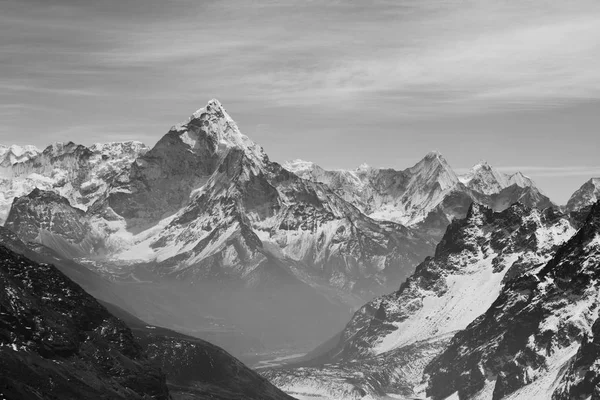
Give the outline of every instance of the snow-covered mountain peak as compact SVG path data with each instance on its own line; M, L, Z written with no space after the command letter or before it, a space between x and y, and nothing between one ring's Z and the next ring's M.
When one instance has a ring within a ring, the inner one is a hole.
M20 145L12 145L8 146L0 144L0 166L4 167L8 167L14 164L25 161L35 156L41 152L38 148L32 145L18 146Z
M424 158L429 159L443 158L442 154L437 150L433 150L429 152L428 152Z
M568 201L566 207L571 211L576 211L591 205L600 200L600 177L596 178L592 178L586 182L576 191L573 194Z
M149 148L145 144L139 141L129 140L130 141L114 142L100 143L96 143L90 146L89 149L94 152L98 152L102 153L107 152L120 152L118 153L128 152L126 153L134 152L138 154Z
M0 169L0 223L5 220L14 198L30 193L35 188L55 192L68 199L73 206L85 210L99 198L117 180L125 179L132 163L141 155L145 154L149 150L142 142L134 141L97 143L89 147L69 141L53 143L44 149L24 158L16 163L7 165Z
M535 188L535 185L531 179L519 172L510 175L499 171L491 166L487 161L481 161L476 164L466 173L459 176L459 181L469 188L487 195L491 195L513 185L523 188L531 187Z
M459 182L456 174L442 155L438 151L433 151L429 153L420 161L408 170L412 178L410 179L421 185L429 185L437 182L442 190L447 190L454 187Z
M428 153L412 168L414 168L419 165L439 165L450 168L448 163L444 157L442 156L440 152L436 151L432 151Z
M535 187L533 180L529 177L525 175L520 172L517 172L508 176L509 184L515 184L520 187Z
M492 166L485 160L480 160L479 162L475 164L472 168L472 170L476 171L481 170L491 170L492 168Z
M508 177L492 168L487 162L483 161L473 166L470 171L460 177L460 181L468 187L478 191L487 195L500 192L504 188L508 186Z
M229 117L221 103L216 99L212 99L208 101L207 105L199 109L192 114L189 119L190 121L194 119L201 118L205 114L209 114L221 116L226 115Z
M61 155L68 154L73 152L79 148L83 148L84 146L80 144L77 144L71 141L66 142L55 142L47 146L42 152L43 155L50 157L56 157Z
M297 175L302 177L302 175L307 173L310 174L313 170L322 169L318 165L312 162L299 159L293 159L295 160L285 161L282 165L283 168Z
M262 164L266 156L262 148L256 144L239 130L238 126L218 100L213 99L208 102L206 106L195 111L190 117L187 123L177 125L170 130L176 132L184 143L194 152L200 147L205 147L205 140L199 137L199 135L205 136L216 143L218 153L225 155L228 150L232 148L238 148L243 150L249 158L260 164Z
M20 145L12 145L8 146L0 144L0 156L1 156L9 152L18 157L22 156L27 153L41 152L36 146L30 145L18 146Z

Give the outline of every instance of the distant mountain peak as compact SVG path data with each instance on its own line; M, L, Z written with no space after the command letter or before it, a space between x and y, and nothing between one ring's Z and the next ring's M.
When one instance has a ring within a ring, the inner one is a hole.
M317 167L318 167L314 162L308 161L301 159L295 159L293 160L285 161L282 165L282 167L292 172L307 170Z
M536 189L535 185L531 179L520 172L509 174L503 173L492 167L486 160L482 160L476 164L467 172L459 176L460 182L472 189L485 194L489 195L500 192L501 190L513 185L516 185L522 188L532 187Z
M9 146L0 144L0 154L7 153L5 152L10 152L16 156L20 156L27 152L40 152L40 151L36 146L30 145L26 145L22 146L13 144Z
M407 170L418 179L414 182L423 182L427 184L439 183L442 190L446 190L452 188L459 182L458 177L443 156L437 151L432 151L416 164Z
M34 157L41 152L38 148L32 145L19 146L14 144L9 146L3 145L0 144L0 166L4 167L8 167L14 164L25 161L29 159Z
M571 211L576 211L591 205L600 200L600 177L595 177L597 178L592 178L587 181L576 191L573 194L568 201L566 207Z

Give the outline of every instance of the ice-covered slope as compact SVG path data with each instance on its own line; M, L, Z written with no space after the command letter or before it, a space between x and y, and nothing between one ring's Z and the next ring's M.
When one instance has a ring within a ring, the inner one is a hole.
M600 199L600 178L591 178L578 189L569 199L567 203L566 207L569 211L573 211L575 212L592 205L593 204Z
M65 143L56 143L49 146L41 152L31 152L30 156L20 158L17 162L0 169L0 223L4 222L14 198L28 194L35 188L52 191L68 199L72 206L85 210L107 191L109 187L126 177L131 164L138 156L144 154L148 149L142 143L134 141L97 144L88 147L71 142Z
M450 337L467 326L487 310L496 299L504 285L519 276L534 273L547 262L559 246L570 238L575 232L568 219L558 212L551 209L542 211L515 204L499 214L479 204L473 204L465 220L458 220L449 226L433 257L427 258L397 291L370 302L356 313L334 345L313 353L309 368L270 372L266 374L291 392L301 391L302 386L326 385L326 377L330 376L333 362L346 378L357 374L356 363L369 364L367 377L354 377L352 387L373 394L381 395L387 392L415 395L422 377L419 373L436 354L444 349ZM394 361L392 354L407 353L409 348L412 356L410 374ZM372 385L372 378L387 382L385 386L376 390Z
M600 204L596 203L592 208L583 226L569 241L559 248L555 255L538 273L525 275L511 281L502 290L500 295L487 311L454 337L449 347L427 367L425 372L429 378L428 395L435 400L458 394L460 399L509 399L594 398L594 385L578 385L586 368L590 368L589 382L594 380L594 361L582 359L581 343L589 349L594 347L590 342L590 338L595 336L593 326L598 317L600 294L597 283L600 258ZM590 352L587 356L594 358L594 353ZM579 370L573 370L577 365L581 366Z
M494 213L489 209L474 203L465 219L450 226L436 250L435 256L420 264L414 274L403 284L398 292L374 301L356 315L347 328L346 338L351 340L353 344L345 344L343 352L367 352L379 354L420 340L461 330L477 317L485 312L499 294L507 274L509 278L541 266L551 256L558 245L570 238L574 231L567 219L549 209L545 211L532 210L517 204L500 213ZM365 318L378 318L385 322L386 328L376 329L376 336L367 331L364 338L355 332Z

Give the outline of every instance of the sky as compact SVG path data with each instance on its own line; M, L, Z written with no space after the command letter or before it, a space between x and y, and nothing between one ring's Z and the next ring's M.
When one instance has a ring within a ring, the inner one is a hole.
M245 134L264 147L271 159L279 162L299 158L312 161L326 168L354 168L365 162L372 166L402 169L411 166L431 150L438 150L459 173L483 159L505 172L523 171L554 201L563 205L572 192L592 176L600 176L600 2L596 0L380 0L368 1L253 0L181 1L143 0L0 0L0 144L33 144L42 148L55 141L72 141L83 144L134 139L152 145L173 125L182 121L213 98L219 99Z

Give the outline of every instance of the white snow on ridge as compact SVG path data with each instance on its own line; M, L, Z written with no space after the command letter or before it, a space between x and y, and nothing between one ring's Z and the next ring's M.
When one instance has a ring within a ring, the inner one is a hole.
M462 274L446 276L447 292L440 296L433 292L425 293L423 298L414 300L422 304L422 308L404 321L393 323L398 329L381 339L373 348L374 354L379 354L411 344L423 338L436 336L464 329L475 319L486 311L497 298L501 289L504 276L512 263L518 259L518 254L512 254L503 261L507 266L503 271L494 273L492 262L494 257L490 256L486 257L481 253L477 256L477 261L473 262L468 254L461 253L452 263L458 265L464 265L468 267Z
M86 148L92 152L86 165L81 165L77 153L81 147L73 143L64 143L58 142L49 146L42 152L34 148L37 152L32 156L5 167L0 168L0 224L6 220L14 198L28 194L35 188L56 192L70 201L71 205L85 211L99 196L105 192L114 176L126 172L133 161L140 155L145 153L148 149L143 143L136 141L127 141L123 142L98 143ZM78 181L79 187L73 187L74 181Z
M461 183L470 188L484 194L489 195L501 192L501 190L513 185L516 185L523 188L528 187L536 187L531 179L519 172L512 174L506 174L496 170L485 161L482 161L472 167L470 171L458 177Z
M524 219L524 223L534 219L539 227L536 231L536 237L539 249L543 251L551 250L555 246L561 245L571 238L576 233L576 229L565 219L561 219L558 223L546 227L541 222L540 210L533 210L531 214Z
M354 170L325 170L314 163L298 159L284 163L283 167L304 179L320 182L328 185L344 198L372 218L379 220L388 220L400 223L406 226L412 226L420 223L454 191L465 191L465 187L485 195L498 194L504 189L514 185L521 187L536 187L531 179L518 172L511 175L497 171L485 161L475 165L467 174L457 175L438 151L432 151L415 165L402 171L373 168L365 164Z
M25 161L34 157L41 152L38 148L32 145L18 146L20 145L12 145L10 146L0 145L0 167L9 167L17 163Z
M600 200L600 177L598 178L592 178L586 182L576 191L572 195L569 199L566 206L571 211L580 209L589 205L593 204L599 200Z
M261 147L253 142L250 138L241 132L233 119L232 119L218 100L212 98L205 107L199 109L190 116L187 124L176 125L178 131L183 135L187 133L189 135L188 125L196 120L201 120L205 126L205 131L214 136L224 154L226 149L235 148L243 149L246 155L259 165L263 165L263 161L266 155ZM193 141L193 138L187 138L188 142Z

